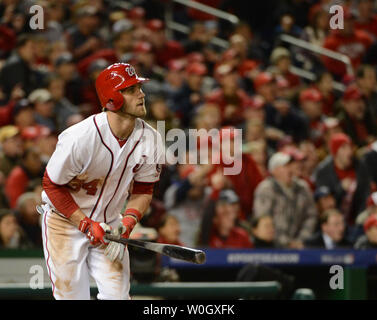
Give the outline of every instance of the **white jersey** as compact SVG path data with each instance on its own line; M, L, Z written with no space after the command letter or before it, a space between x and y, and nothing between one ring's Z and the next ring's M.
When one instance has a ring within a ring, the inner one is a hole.
M107 118L106 111L92 116L65 130L59 135L56 149L49 161L46 168L48 176L53 183L59 185L68 185L73 198L81 209L87 216L96 221L110 223L119 216L129 194L130 185L132 181L152 183L158 181L164 156L164 146L160 134L143 120L136 119L134 129L122 148L111 131ZM52 206L54 205L43 190L42 200Z

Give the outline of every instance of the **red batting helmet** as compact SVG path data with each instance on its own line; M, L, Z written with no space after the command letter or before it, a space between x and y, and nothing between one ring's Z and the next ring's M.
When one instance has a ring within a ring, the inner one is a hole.
M119 91L126 88L142 82L148 81L149 79L140 77L137 75L133 66L127 63L116 63L111 65L102 71L97 78L95 84L97 93L102 107L106 108L111 111L117 111L123 106L124 102L124 97Z

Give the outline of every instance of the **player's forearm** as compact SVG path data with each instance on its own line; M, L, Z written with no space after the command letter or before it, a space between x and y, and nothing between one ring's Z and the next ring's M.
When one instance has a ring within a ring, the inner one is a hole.
M80 222L87 216L80 210L82 209L77 209L69 218L70 221L78 228L79 228Z
M138 210L141 214L144 214L146 212L150 205L150 203L152 199L152 194L132 194L127 204L126 209L126 210L131 208L134 209Z

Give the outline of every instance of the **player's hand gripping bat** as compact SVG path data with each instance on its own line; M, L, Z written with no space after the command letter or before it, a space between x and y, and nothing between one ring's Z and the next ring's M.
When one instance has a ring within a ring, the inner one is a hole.
M119 235L106 234L105 237L108 240L117 242L126 245L130 245L142 248L168 256L174 258L198 264L203 264L206 259L205 253L203 251L176 245L165 244L155 243L147 241L136 240L132 239L123 238Z

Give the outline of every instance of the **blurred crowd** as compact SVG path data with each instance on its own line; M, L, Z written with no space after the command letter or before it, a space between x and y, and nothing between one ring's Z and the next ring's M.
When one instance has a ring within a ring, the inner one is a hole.
M94 84L97 75L110 64L121 61L133 64L139 75L150 78L143 88L148 112L145 120L155 128L158 121L164 121L166 130L174 128L189 129L219 129L221 141L228 141L233 148L238 131L231 128L242 129L242 171L236 175L224 175L223 169L230 165L223 159L217 164L190 164L164 165L151 205L135 234L143 234L142 230L154 230L156 241L195 247L230 248L377 248L377 83L376 79L377 21L376 6L373 0L338 1L320 0L291 0L251 2L250 14L245 12L243 1L202 0L198 1L238 15L241 21L236 25L225 23L210 15L169 1L140 0L127 2L99 0L2 0L0 8L0 248L41 248L40 217L35 208L41 201L41 182L46 164L54 151L60 132L101 110ZM281 40L281 35L288 35L348 56L352 64L351 73L342 62L288 44ZM343 5L345 28L331 30L329 9L332 4ZM44 8L43 30L31 30L29 7L36 3ZM188 34L169 29L164 18L169 7L175 21L188 27ZM300 68L313 75L310 80L298 75L294 67ZM203 134L198 141L198 150L204 141L211 146L212 140ZM227 40L228 47L223 49L215 37Z

